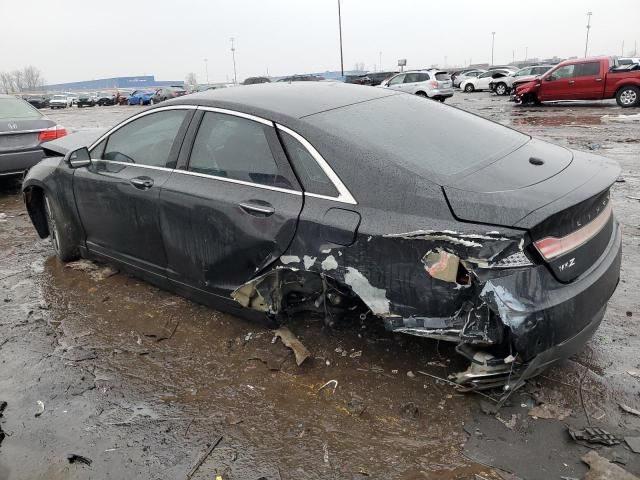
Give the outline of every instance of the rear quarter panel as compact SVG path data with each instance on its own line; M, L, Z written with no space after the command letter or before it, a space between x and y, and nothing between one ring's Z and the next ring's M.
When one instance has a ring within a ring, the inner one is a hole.
M621 87L629 85L640 87L640 71L633 71L631 72L608 72L606 75L606 80L604 92L604 98L613 98Z

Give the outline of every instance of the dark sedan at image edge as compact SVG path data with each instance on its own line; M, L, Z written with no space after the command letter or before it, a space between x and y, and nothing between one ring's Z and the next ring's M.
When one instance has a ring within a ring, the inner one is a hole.
M68 134L65 129L48 118L25 100L9 95L0 94L0 178L11 176L22 176L24 172L39 162L44 155L41 143L60 138Z
M457 352L469 360L469 368L450 377L463 389L503 388L509 392L548 366L580 350L596 330L620 278L621 230L611 208L609 190L621 170L612 160L546 143L472 114L409 94L336 83L294 82L209 91L172 100L139 113L92 140L74 134L46 145L47 158L31 169L22 186L27 209L40 238L50 237L62 262L82 257L111 263L162 288L240 316L285 321L287 316L306 311L330 323L351 318L381 321L390 331L455 342Z

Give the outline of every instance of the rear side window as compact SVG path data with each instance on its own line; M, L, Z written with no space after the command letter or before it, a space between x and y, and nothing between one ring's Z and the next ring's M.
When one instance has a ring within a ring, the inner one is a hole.
M586 76L595 76L599 75L600 71L600 62L590 62L588 63L584 63L576 65L575 74L573 75L577 77Z
M106 160L117 161L151 166L166 167L175 140L179 130L187 114L187 110L166 110L141 117L123 126L108 137L106 147L102 158Z
M231 115L211 112L206 112L199 127L190 156L188 170L199 173L270 186L275 186L283 188L291 188L290 182L284 177L280 175L277 164L271 151L264 129L269 128L255 121Z
M334 197L336 197L340 194L317 162L305 147L296 139L288 133L280 131L281 137L283 143L288 157L301 184L305 192Z
M37 119L42 117L43 115L39 112L27 102L21 99L15 98L0 98L0 119Z

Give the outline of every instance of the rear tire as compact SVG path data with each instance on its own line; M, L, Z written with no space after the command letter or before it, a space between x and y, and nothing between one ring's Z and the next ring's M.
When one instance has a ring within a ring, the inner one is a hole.
M438 100L442 103L446 102L445 101L445 98L439 98Z
M74 243L71 237L69 224L57 210L49 199L48 195L44 193L44 203L48 229L52 244L57 255L61 261L66 262L75 260L80 257L78 248Z
M427 94L424 92L420 91L415 94L415 95L423 98L428 98Z
M616 102L620 107L625 108L636 106L640 106L640 88L634 86L628 85L630 86L625 86L619 89L616 95Z
M474 85L469 83L465 85L464 90L467 94L468 93L474 92L475 88Z
M506 84L503 82L501 82L497 84L495 88L495 93L500 96L503 96L507 94L508 92Z

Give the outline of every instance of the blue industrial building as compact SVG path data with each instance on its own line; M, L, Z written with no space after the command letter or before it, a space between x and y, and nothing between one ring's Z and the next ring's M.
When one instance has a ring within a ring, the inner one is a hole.
M178 85L183 85L184 81L164 81L156 80L152 74L151 76L116 77L112 78L82 81L48 85L41 87L41 90L50 91L65 91L88 90L92 91L106 89L113 89L132 88L137 89L142 88Z

